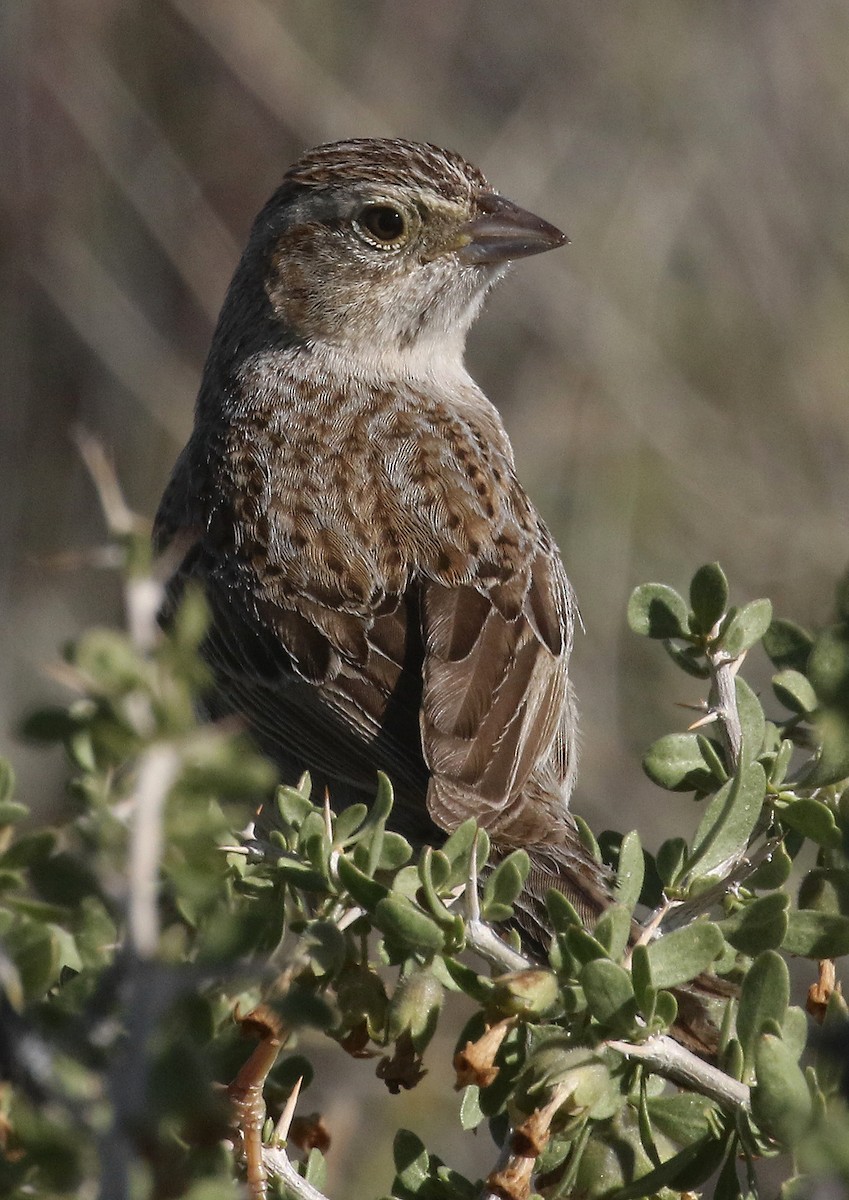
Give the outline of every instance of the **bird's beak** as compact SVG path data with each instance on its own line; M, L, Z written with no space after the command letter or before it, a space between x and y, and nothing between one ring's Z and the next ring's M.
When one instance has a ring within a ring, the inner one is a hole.
M550 250L569 243L568 237L556 227L499 195L492 192L479 197L477 201L478 216L463 225L460 230L461 240L458 255L461 261L468 264L496 264Z

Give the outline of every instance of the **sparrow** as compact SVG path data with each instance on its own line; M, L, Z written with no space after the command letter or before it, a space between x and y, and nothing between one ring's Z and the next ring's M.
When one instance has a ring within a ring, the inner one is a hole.
M396 139L355 139L316 147L294 164L258 216L226 296L203 373L191 437L176 464L155 519L155 547L182 555L167 592L172 610L189 580L201 584L212 616L204 650L215 684L207 705L213 717L239 714L260 747L293 783L307 768L320 795L327 787L334 807L373 798L377 769L389 775L395 790L394 828L418 844L436 843L470 816L488 832L495 860L524 847L532 862L517 918L534 947L546 944L544 897L551 886L563 891L590 924L611 900L605 869L585 850L569 807L577 763L577 717L568 670L578 610L556 543L517 477L511 444L499 414L463 366L465 339L487 293L514 260L561 247L569 240L558 228L496 193L479 170L448 149Z

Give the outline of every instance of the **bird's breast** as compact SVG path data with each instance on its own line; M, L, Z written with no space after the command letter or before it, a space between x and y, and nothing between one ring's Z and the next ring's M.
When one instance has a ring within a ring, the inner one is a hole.
M524 568L540 536L536 515L515 479L507 438L486 407L476 410L461 393L425 382L334 377L331 372L290 374L270 388L265 370L262 388L253 387L254 404L233 418L228 445L227 467L234 525L242 552L293 587L311 589L351 605L368 605L387 594L402 595L413 575L425 575L451 586L478 582L483 586L506 581Z

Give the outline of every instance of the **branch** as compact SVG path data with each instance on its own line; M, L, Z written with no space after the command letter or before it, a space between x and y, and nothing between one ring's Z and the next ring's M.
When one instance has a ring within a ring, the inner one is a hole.
M642 1043L633 1043L616 1039L607 1040L604 1045L632 1061L641 1062L669 1081L697 1092L715 1101L730 1112L749 1107L750 1099L749 1087L696 1056L667 1035L657 1035Z
M712 1099L730 1111L748 1107L750 1099L749 1088L695 1055L669 1036L658 1035L642 1043L632 1043L616 1039L608 1040L604 1044L630 1060L639 1060L671 1082L689 1088ZM470 919L467 924L467 944L492 964L508 972L528 969L535 964L516 952L499 938L491 928L479 919Z
M327 1200L327 1197L298 1173L283 1147L262 1146L262 1159L264 1168L269 1176L275 1176L283 1180L292 1193L304 1200Z
M131 950L138 958L151 959L157 954L159 937L158 891L163 837L163 807L181 766L180 756L173 744L161 743L150 746L140 757L136 784L132 798L132 812L129 851L128 919Z
M74 431L74 440L96 490L107 528L112 538L122 543L134 535L149 539L149 529L146 522L131 511L124 498L114 468L100 440L78 426ZM128 630L134 645L141 653L152 650L158 635L157 615L162 605L163 595L162 583L148 572L127 570L123 573L124 597Z
M738 768L742 747L742 727L738 710L735 680L746 655L746 651L736 657L729 656L722 648L714 650L707 649L706 657L711 683L708 699L708 714L719 722L721 734L728 757L729 772L733 774ZM718 636L719 628L719 624L711 632L712 637Z

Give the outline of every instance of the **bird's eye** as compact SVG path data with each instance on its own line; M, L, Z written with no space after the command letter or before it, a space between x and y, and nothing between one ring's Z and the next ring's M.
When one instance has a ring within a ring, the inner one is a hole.
M408 237L408 225L404 213L394 206L387 204L369 204L360 211L354 222L356 229L367 242L382 249L396 249L405 243Z

